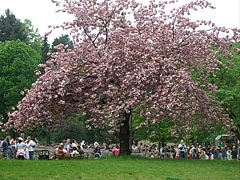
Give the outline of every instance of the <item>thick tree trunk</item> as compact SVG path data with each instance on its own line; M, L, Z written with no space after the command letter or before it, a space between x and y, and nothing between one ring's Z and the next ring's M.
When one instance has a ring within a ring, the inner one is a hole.
M129 120L131 113L127 114L128 113L124 113L124 117L125 117L124 121L122 121L122 125L120 127L120 132L119 136L120 140L120 155L130 155L131 151L130 153L129 142L130 133L129 128Z

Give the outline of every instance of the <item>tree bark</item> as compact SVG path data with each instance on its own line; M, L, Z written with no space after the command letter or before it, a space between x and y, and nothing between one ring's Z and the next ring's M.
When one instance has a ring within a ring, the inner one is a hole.
M120 140L120 155L130 155L131 152L129 146L130 133L129 128L129 120L131 113L127 114L128 113L124 113L124 117L125 119L121 122L122 124L120 126L120 132L119 136Z

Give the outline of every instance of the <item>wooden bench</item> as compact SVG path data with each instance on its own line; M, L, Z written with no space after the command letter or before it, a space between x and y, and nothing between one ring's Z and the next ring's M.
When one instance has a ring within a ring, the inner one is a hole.
M36 150L35 153L35 157L40 160L49 160L50 152L47 150Z
M86 153L82 154L57 154L55 155L55 159L62 160L67 159L65 160L72 159L88 159L89 155Z

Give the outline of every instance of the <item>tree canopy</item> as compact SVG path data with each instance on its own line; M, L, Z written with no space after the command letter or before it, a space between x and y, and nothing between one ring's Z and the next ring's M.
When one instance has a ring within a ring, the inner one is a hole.
M48 43L48 39L47 36L45 36L43 42L41 51L41 55L42 59L41 57L41 63L43 64L47 63L46 62L50 57L49 58L48 54L50 51L49 45L50 46Z
M20 21L21 20L16 19L15 15L8 9L5 11L5 15L1 15L0 20L0 43L9 40L15 40L19 39L24 42L28 41L27 40L27 35L25 31L24 27Z
M37 66L40 62L40 58L39 54L30 47L24 43L19 40L16 41L6 41L0 44L0 113L6 117L6 112L12 111L11 107L16 107L17 103L21 100L23 96L19 93L26 88L30 88L32 83L37 80L34 72L37 68Z
M217 100L225 102L221 106L226 110L224 111L230 115L230 116L234 121L234 123L237 128L232 130L238 138L240 141L240 78L239 80L240 74L240 52L232 52L234 56L229 62L229 59L221 57L216 57L224 64L218 66L219 70L216 74L216 77L213 77L209 79L218 86L218 88L216 92L216 96ZM235 43L232 48L240 48L240 43Z
M70 40L69 35L65 34L66 35L62 35L59 37L54 39L53 44L52 42L51 52L55 52L58 50L54 48L56 46L60 44L67 45L68 45L69 50L70 49L71 49L75 48L73 46L73 42Z
M37 127L57 127L73 113L83 114L87 113L91 116L86 122L91 127L111 127L110 133L119 131L121 154L129 154L129 119L134 109L140 109L140 115L147 118L140 126L151 124L156 125L167 119L173 124L170 130L175 137L182 129L203 128L210 131L215 124L222 124L222 128L227 131L235 125L227 114L223 114L223 109L219 107L220 102L214 100L214 94L217 88L214 84L208 83L208 77L214 75L220 62L215 56L232 56L230 50L233 42L239 40L239 29L228 29L216 26L213 22L204 20L193 22L185 15L190 15L192 10L200 8L213 8L210 2L202 0L194 1L174 9L167 13L166 8L168 2L159 2L151 1L148 7L131 0L102 1L92 0L84 1L65 1L65 5L60 10L74 15L75 19L71 22L66 22L60 27L71 30L75 49L66 51L63 44L58 46L58 52L52 54L52 58L47 61L47 65L39 65L45 68L45 73L36 81L18 106L18 110L9 115L9 121L5 124L5 128L13 128L20 130ZM234 36L219 37L220 33L231 32ZM197 78L192 78L192 72L197 73ZM134 20L129 20L127 14L131 15ZM218 51L212 50L213 46L217 47ZM205 30L207 25L211 30ZM168 3L175 3L175 0Z
M42 40L40 35L37 28L36 30L33 25L31 21L27 19L26 18L22 24L24 28L25 32L27 35L26 44L33 48L36 51L40 54L41 54L41 47L43 43L43 40Z

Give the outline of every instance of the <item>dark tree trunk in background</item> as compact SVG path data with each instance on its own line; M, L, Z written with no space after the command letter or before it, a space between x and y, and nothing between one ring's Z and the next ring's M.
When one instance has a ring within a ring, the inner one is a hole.
M123 120L121 125L120 126L120 132L119 136L120 140L120 155L130 155L131 151L130 153L129 142L130 137L129 124L129 120L131 113L127 114L128 113L124 113L124 117L125 119Z
M50 133L47 133L47 144L45 145L49 146L51 144L50 139Z
M160 149L161 147L160 148L161 142L161 136L160 127L161 127L159 122L158 131L158 150L160 155Z
M14 139L18 138L16 137L16 133L13 129L13 131L11 131L11 137Z
M130 119L130 135L129 144L130 152L132 152L133 136L133 114L131 114Z

